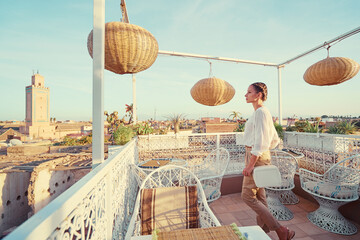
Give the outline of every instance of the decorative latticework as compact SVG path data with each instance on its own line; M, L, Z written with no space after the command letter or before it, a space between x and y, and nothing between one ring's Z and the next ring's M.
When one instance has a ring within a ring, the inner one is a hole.
M358 193L360 180L360 155L354 155L337 163L330 168L323 174L318 174L305 169L300 169L299 171L301 186L304 190L313 196L320 203L320 208L314 212L310 213L308 217L314 224L324 229L335 233L347 235L355 234L357 230L355 226L340 215L338 208L345 203L357 200L360 197Z
M98 184L83 200L78 207L73 210L64 221L60 223L59 227L54 231L48 239L101 239L101 236L105 233L101 232L106 229L106 225L108 224L105 214L105 194L106 184L103 178Z
M281 203L286 201L284 200L289 200L289 198L286 198L281 201L281 196L291 196L291 199L295 201L289 203L294 204L299 201L295 195L291 195L291 190L295 187L294 180L294 176L296 172L297 166L297 162L294 156L286 152L278 150L271 150L271 163L279 168L281 176L281 187L266 187L267 196L267 200L270 212L274 215L273 216L279 220L289 220L293 218L292 212Z
M224 148L217 148L204 158L199 161L195 164L190 165L189 168L200 180L202 184L208 202L211 202L217 199L221 196L221 191L220 191L222 180L226 170L229 163L229 152Z
M200 228L207 228L221 225L220 223L211 210L207 203L205 194L200 181L191 171L183 167L171 165L166 165L150 173L145 179L142 183L140 187L140 191L144 189L170 187L197 186L198 202ZM141 235L141 217L140 194L138 194L136 201L133 215L131 219L127 233L125 239L129 239L133 236L137 236Z
M137 150L135 140L132 141L133 146L126 148L117 155L117 159L121 159L121 164L117 164L114 168L112 172L111 179L111 206L113 222L114 226L112 232L112 239L124 239L126 230L130 221L131 216L133 212L138 187L134 178L137 176L134 176L131 170L131 165L138 162L137 154Z
M348 202L336 202L316 196L312 196L316 199L320 206L316 211L310 212L307 216L310 221L316 225L328 231L340 234L347 235L351 235L357 233L357 227L346 219L346 218L342 216L338 210L340 206L341 207Z
M151 135L145 136L138 136L138 140L139 162L150 159L161 158L177 158L186 160L189 166L191 165L195 165L200 162L214 150L221 147L225 148L229 153L230 159L228 167L225 174L241 174L244 164L245 149L241 142L237 141L237 135L243 135L243 133L223 133L213 134L208 134L175 135L159 135L155 136Z
M267 201L268 207L273 216L278 220L285 221L291 220L294 217L292 212L280 202L279 197L279 192L274 190L268 189L266 189Z
M303 168L321 174L327 171L331 166L344 159L353 155L360 154L360 137L355 135L324 134L291 132L284 132L284 147L300 152L304 154L303 158L298 159L299 168Z

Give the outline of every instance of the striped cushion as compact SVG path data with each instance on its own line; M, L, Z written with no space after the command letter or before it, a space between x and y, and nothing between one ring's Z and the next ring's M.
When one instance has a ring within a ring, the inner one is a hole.
M198 228L199 226L199 217L197 193L196 186L188 186L184 187L172 187L148 189L142 189L141 194L141 235L150 235L154 229L162 231L168 231L181 229Z

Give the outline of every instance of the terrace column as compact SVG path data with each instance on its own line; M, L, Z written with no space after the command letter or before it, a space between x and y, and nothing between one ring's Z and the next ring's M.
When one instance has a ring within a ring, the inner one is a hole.
M94 0L93 13L93 104L92 123L93 127L92 134L92 167L93 169L104 161L104 80L103 82L104 74L104 64L105 56L104 52L105 32L105 0Z
M279 66L277 67L278 71L278 112L279 124L282 125L281 120L282 122L282 96L281 79L281 68L284 66Z
M137 117L136 106L137 108L136 99L136 79L135 74L132 74L132 82L133 98L133 123L136 124L137 122Z

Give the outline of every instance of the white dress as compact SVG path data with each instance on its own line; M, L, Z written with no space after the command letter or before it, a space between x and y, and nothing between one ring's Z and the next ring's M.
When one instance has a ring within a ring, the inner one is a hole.
M245 125L244 136L244 142L246 146L252 147L251 154L259 156L264 152L274 148L279 144L280 140L274 126L274 123L271 115L268 109L264 106L257 109L247 121Z

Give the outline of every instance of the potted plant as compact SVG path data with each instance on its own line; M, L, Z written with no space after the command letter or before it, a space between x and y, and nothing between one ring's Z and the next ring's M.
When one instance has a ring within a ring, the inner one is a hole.
M127 130L124 130L124 118L120 119L117 111L114 111L114 112L110 114L106 111L104 113L106 117L106 121L108 122L108 133L110 136L109 140L111 145L108 145L108 152L109 156L122 149L124 144L126 143L126 139L128 139L128 136L124 137L121 136L122 134L129 135ZM131 137L129 140L131 140L132 136Z

